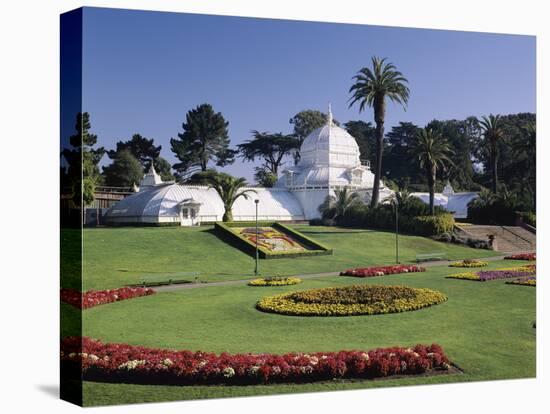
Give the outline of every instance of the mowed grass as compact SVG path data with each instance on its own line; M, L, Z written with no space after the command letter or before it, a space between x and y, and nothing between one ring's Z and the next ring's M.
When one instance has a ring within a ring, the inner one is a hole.
M254 264L253 258L219 239L211 227L188 228L174 227L128 227L124 228L109 228L85 229L83 233L83 289L106 289L139 282L141 276L172 277L185 272L201 272L200 280L212 281L246 279L253 276ZM351 267L395 263L395 234L388 232L295 225L296 229L332 248L334 253L328 256L265 260L260 260L260 271L263 276L290 275L339 271ZM494 256L495 252L436 242L427 238L401 234L399 246L401 262L414 262L417 253L446 252L449 259ZM62 279L64 287L81 288L78 272L72 272ZM70 231L61 238L66 243L72 243ZM193 281L193 277L183 275L182 278Z
M463 270L444 266L431 267L425 272L362 279L349 277L325 277L305 280L301 285L281 287L250 287L245 285L183 289L97 307L83 312L83 334L109 342L119 342L155 347L223 352L250 352L335 351L345 349L369 349L389 346L440 343L453 361L464 370L464 374L371 381L338 381L319 383L252 386L190 386L184 387L119 384L84 383L84 400L86 405L94 405L281 393L286 392L301 392L419 384L535 377L535 330L532 326L535 319L535 289L531 287L506 285L503 280L484 282L445 279L446 275ZM437 289L449 297L447 302L417 311L385 315L341 317L298 317L261 313L253 307L256 301L265 296L289 291L350 284L396 284ZM507 267L527 262L500 261L492 263L487 268Z

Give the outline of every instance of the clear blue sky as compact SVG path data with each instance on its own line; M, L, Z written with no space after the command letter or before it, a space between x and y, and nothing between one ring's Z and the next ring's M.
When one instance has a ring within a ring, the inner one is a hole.
M179 133L187 111L201 103L209 103L229 121L229 134L232 146L250 138L250 130L291 132L290 118L302 109L325 110L330 100L335 118L342 122L354 119L373 121L372 110L359 114L358 107L348 108L349 88L358 69L369 64L371 55L388 57L409 80L411 95L407 112L390 103L386 120L386 131L400 121L410 121L422 126L433 119L459 119L491 113L535 112L535 36L525 36L398 28L185 14L86 8L84 14L83 77L83 108L91 114L93 132L99 136L99 144L111 149L117 141L129 139L133 133L140 133L162 145L161 155L172 163L176 161L170 149L169 139ZM225 171L252 179L254 164L239 161Z

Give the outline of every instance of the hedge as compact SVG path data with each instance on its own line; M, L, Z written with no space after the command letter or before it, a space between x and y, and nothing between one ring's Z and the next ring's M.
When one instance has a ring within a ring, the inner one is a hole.
M390 206L382 205L375 208L368 208L364 206L359 206L348 209L342 218L336 223L344 226L355 227L363 227L388 230L395 230L395 212ZM413 216L409 216L405 214L399 214L399 230L404 232L426 236L430 236L448 232L452 232L455 224L454 218L451 213L439 212L435 215Z

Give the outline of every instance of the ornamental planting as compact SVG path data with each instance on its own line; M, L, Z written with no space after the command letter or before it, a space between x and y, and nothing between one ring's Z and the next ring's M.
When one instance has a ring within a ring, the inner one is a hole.
M465 259L465 260L453 262L448 266L453 267L458 267L469 268L484 267L488 265L488 263L489 262L472 259Z
M536 254L534 253L520 253L522 254L518 254L510 255L506 256L505 259L512 260L525 260L532 261L536 260Z
M491 280L515 278L522 278L534 276L536 273L536 265L529 265L525 266L493 270L459 273L446 276L446 278L480 281L482 282Z
M536 277L532 276L528 276L530 277L526 277L504 282L507 284L516 285L529 286L536 287Z
M279 286L292 285L297 284L302 282L301 278L291 277L274 277L270 278L262 278L254 279L248 282L248 286L261 286L259 287L268 286Z
M340 274L341 276L364 277L369 277L382 276L386 275L395 274L417 272L424 272L426 268L414 265L391 265L389 266L384 266L372 267L349 269L341 272Z
M356 285L352 286L314 289L271 296L262 298L256 305L257 309L265 312L301 316L342 316L363 315L384 314L416 310L446 301L447 297L436 290L421 288L413 288L405 286L396 286Z
M92 290L82 293L76 290L63 288L61 291L61 301L62 301L80 309L88 309L99 305L150 295L155 294L154 290L150 288L134 287L124 287L122 288L96 291Z
M149 348L124 344L105 344L100 341L85 337L70 337L63 340L61 346L61 364L63 372L68 375L86 380L146 384L184 385L207 384L232 384L236 385L296 382L300 383L348 378L376 378L397 375L416 375L438 370L444 371L450 369L450 363L440 345L418 345L408 348L401 347L381 348L368 351L353 351L275 354L217 354L205 352L179 351Z

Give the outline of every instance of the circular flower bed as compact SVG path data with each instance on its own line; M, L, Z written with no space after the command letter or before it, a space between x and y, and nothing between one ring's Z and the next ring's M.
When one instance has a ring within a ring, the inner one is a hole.
M470 268L483 267L488 265L488 262L471 259L466 259L461 261L453 262L448 266L453 267L457 267Z
M443 302L448 298L438 291L424 288L413 288L405 286L398 286L356 285L354 286L314 289L266 297L257 302L256 307L261 311L288 315L309 316L342 316L384 314L416 310Z
M279 286L292 285L297 284L302 282L301 278L291 277L272 277L270 278L260 278L251 280L248 284L250 286Z

